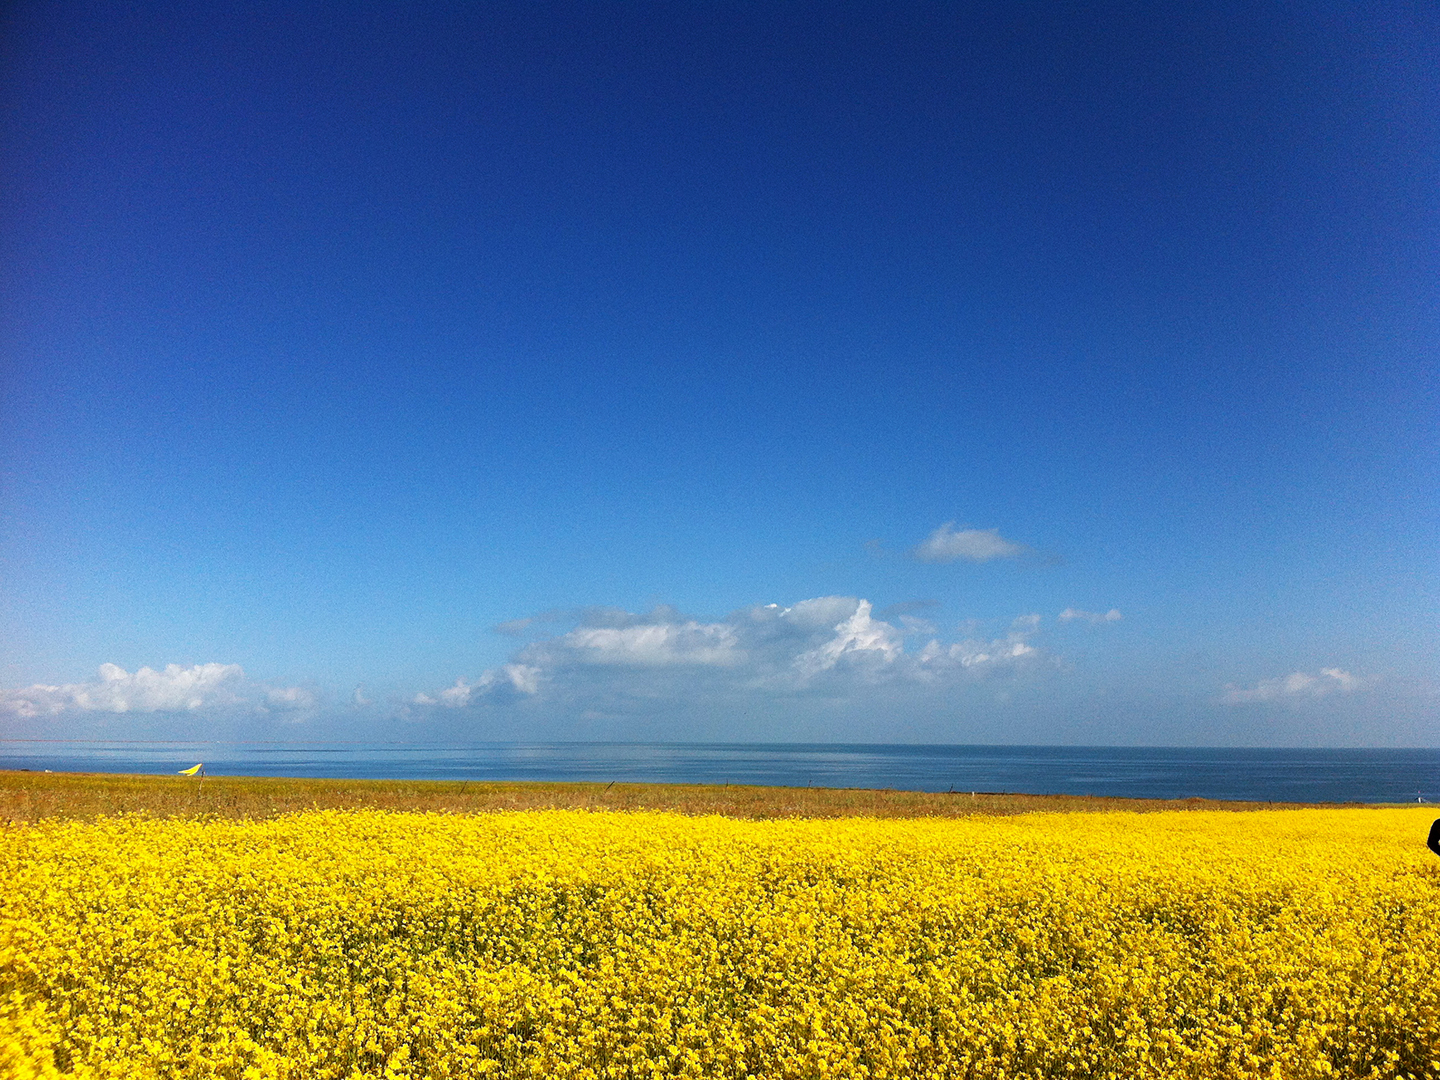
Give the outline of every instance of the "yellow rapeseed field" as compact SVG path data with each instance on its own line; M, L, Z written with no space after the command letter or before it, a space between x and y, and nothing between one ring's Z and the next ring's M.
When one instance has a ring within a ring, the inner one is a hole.
M1003 819L774 821L566 811L465 815L324 811L253 821L124 818L42 822L0 830L0 1074L9 1077L957 1077L1440 1077L1440 862L1421 843L1433 813L1403 808L1236 813L1038 814Z

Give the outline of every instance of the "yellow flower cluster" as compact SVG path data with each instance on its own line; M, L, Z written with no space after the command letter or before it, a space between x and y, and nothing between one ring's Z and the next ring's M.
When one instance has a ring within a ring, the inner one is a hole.
M1004 819L776 821L554 811L467 816L325 811L261 821L106 819L8 828L0 838L0 1076L302 1078L627 1077L1287 1078L1440 1077L1440 863L1421 844L1431 815L1404 809L1237 813L1053 814Z

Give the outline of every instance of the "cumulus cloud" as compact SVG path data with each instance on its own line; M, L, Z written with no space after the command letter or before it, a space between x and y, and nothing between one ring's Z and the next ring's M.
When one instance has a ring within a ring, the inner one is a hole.
M317 703L316 695L311 690L300 687L269 688L265 693L265 702L270 708L284 711L313 709Z
M792 665L802 679L808 680L820 672L831 670L845 658L880 665L892 664L903 654L902 633L889 623L872 617L872 604L866 600L859 600L850 616L834 626L833 635L819 645L796 656Z
M442 706L450 708L462 708L487 697L520 695L533 696L539 692L540 669L525 664L511 663L486 672L472 684L461 678L453 685L437 692L434 696L421 692L414 697L413 704L424 706Z
M954 522L948 522L933 531L928 538L914 549L915 558L928 562L951 562L959 560L974 562L985 562L998 559L1015 558L1025 554L1028 548L1002 538L996 529L955 529Z
M1038 616L1035 621L1017 620L1010 633L1002 637L987 641L971 637L944 647L937 639L929 642L916 658L919 672L933 679L950 672L1007 665L1038 657L1038 649L1029 643L1029 638L1038 630Z
M1296 701L1321 698L1336 694L1348 694L1361 687L1363 680L1337 667L1322 668L1317 675L1297 671L1286 676L1263 680L1251 688L1228 687L1220 699L1222 704L1235 705L1280 701Z
M1076 621L1081 621L1093 624L1101 624L1119 621L1122 617L1121 611L1113 608L1103 613L1086 611L1072 607L1068 607L1057 616L1060 622L1065 623Z
M580 627L564 636L563 643L581 663L651 666L678 664L728 666L741 662L743 656L735 629L723 623L703 624L689 620L684 622L655 623L620 627Z
M932 620L906 614L901 614L894 620L898 622L901 632L907 637L926 635L932 636L939 633L939 627Z
M112 663L101 664L96 681L61 685L36 684L25 688L0 690L0 712L27 719L82 714L187 713L219 711L296 713L312 709L317 704L313 692L301 687L270 687L249 682L239 664L208 663L185 667L172 663L160 671L144 666L132 674Z
M973 634L960 641L942 642L928 622L901 615L899 625L877 617L869 600L827 595L783 607L774 603L742 609L721 620L702 621L663 606L643 615L606 609L588 612L572 630L524 646L507 665L488 671L473 683L462 679L444 690L416 695L413 705L437 708L475 706L503 691L509 700L619 693L646 696L715 692L802 693L812 689L834 691L889 682L931 685L944 680L969 680L1038 660L1043 652L1029 641L1038 632L1039 616L1020 616L1006 635L988 640ZM906 640L923 634L929 641L907 650Z

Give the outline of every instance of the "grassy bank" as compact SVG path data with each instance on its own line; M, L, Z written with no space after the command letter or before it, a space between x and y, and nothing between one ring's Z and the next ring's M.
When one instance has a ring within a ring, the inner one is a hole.
M213 816L262 820L282 813L318 809L372 809L466 813L551 809L672 811L689 815L717 814L742 819L871 817L880 818L962 817L1037 812L1157 811L1183 809L1252 810L1281 804L1187 800L1158 800L959 792L942 794L888 790L668 784L353 780L241 777L189 777L122 774L86 774L0 771L0 821L19 822L125 814L171 817Z

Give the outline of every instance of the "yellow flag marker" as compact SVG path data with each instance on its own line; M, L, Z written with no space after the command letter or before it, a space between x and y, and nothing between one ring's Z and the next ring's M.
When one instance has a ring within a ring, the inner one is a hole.
M203 763L199 763L189 768L179 770L179 774L190 776L196 775L203 768Z

